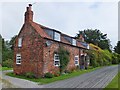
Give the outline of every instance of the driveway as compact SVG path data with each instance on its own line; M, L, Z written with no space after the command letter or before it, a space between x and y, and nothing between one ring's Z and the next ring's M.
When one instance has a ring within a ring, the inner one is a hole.
M83 74L79 76L72 78L60 81L57 81L49 84L43 85L38 85L37 83L22 79L15 78L11 77L5 75L4 73L8 72L9 71L4 71L3 76L3 79L7 80L16 87L21 88L103 88L114 78L118 71L118 66L106 66L108 67L104 67L100 69L93 71L89 73Z

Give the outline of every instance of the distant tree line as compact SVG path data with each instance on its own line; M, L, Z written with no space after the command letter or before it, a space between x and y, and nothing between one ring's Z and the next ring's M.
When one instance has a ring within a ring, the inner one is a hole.
M16 36L15 34L14 38L13 36L10 41L6 40L3 38L2 37L0 34L0 42L1 46L2 50L1 48L2 53L1 57L2 55L2 63L1 61L2 66L7 67L13 67L13 49L14 43Z

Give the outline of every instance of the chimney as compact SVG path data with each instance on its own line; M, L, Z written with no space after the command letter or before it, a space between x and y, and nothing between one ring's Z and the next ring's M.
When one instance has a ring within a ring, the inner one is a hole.
M26 8L25 17L25 18L24 22L27 23L33 21L33 11L31 10L32 8L32 4L29 4L29 7Z

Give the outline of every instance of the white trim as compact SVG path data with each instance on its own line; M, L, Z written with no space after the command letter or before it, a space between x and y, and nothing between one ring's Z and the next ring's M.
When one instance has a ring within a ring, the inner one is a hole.
M74 58L75 66L78 66L79 64L79 56L77 54ZM77 61L77 65L76 62L76 60ZM76 59L77 57L77 60Z
M22 38L18 38L18 47L22 47Z
M16 64L21 64L21 54L16 54Z
M54 54L54 66L55 66L60 66L60 62L59 55L58 54ZM58 62L58 64L56 65L55 61L56 62ZM56 59L56 57L57 57L57 58Z

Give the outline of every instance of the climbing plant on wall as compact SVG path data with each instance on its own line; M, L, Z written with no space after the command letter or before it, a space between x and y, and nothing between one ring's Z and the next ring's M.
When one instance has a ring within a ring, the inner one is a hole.
M69 56L70 54L68 50L64 50L66 49L64 47L60 47L58 51L60 62L60 73L64 72L64 71L66 68L69 62Z

